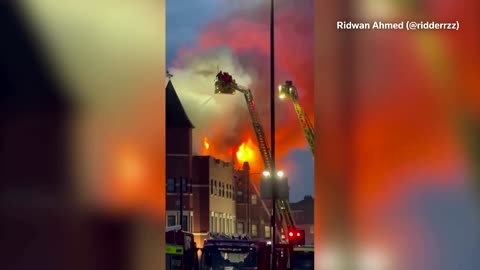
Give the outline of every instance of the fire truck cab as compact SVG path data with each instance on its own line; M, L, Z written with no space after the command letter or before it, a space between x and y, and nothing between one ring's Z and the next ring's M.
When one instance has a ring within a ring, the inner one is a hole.
M167 227L165 236L166 244L166 270L199 270L199 261L197 253L198 249L195 242L193 240L193 234L189 232L183 231L181 229L181 225Z
M277 258L277 269L282 270L314 270L314 247L302 245L303 246L296 246L292 244L276 244Z
M298 247L293 247L293 251L291 255L290 263L291 267L289 267L293 270L313 270L314 268L314 247L312 246L296 246Z
M224 240L215 240L210 239L205 240L201 258L200 270L204 270L231 269L231 270L238 269L246 270L251 269L270 269L270 249L265 241L235 240L236 239Z

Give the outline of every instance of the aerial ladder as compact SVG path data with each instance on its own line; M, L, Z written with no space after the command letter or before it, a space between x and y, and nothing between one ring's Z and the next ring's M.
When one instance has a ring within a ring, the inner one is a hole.
M314 156L314 148L315 143L314 136L314 128L306 113L304 111L298 102L298 93L296 88L291 81L286 81L285 85L279 85L279 98L283 100L284 99L291 99L293 104L305 136L312 154Z
M255 104L251 90L245 87L238 85L227 72L220 71L217 75L215 86L215 94L229 94L234 95L237 91L243 93L247 104L253 126L264 165L266 171L270 171L273 167L273 159L271 151L268 145L263 127L260 123L257 111L256 112ZM293 218L288 200L285 200L276 200L275 206L276 208L276 224L280 223L282 229L284 233L296 228L296 226ZM261 201L267 213L270 213L262 199ZM276 225L277 236L283 235L278 229ZM253 185L257 194L260 194L256 186Z

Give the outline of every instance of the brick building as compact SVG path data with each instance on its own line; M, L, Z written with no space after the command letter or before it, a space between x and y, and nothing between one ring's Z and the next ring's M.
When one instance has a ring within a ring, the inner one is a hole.
M209 232L235 233L236 229L235 193L233 180L234 170L232 163L223 161L210 156L192 156L192 131L194 127L184 109L171 81L166 85L166 193L166 226L182 224L184 230L191 231L194 235L196 243L200 246Z
M305 242L308 246L308 244L313 244L314 238L314 200L312 196L305 196L303 200L295 203L291 203L290 205L292 212L293 218L295 219L297 227L301 229L305 230Z
M184 230L190 231L194 231L193 222L195 212L191 181L192 177L192 130L194 127L187 115L178 97L171 81L168 81L166 88L166 216L167 226L182 224ZM180 204L182 204L182 219L180 219ZM183 200L180 200L180 194L182 194Z
M271 236L270 219L271 201L260 200L258 192L261 173L251 173L248 162L244 163L242 169L235 169L232 162L223 161L211 156L192 156L192 133L193 125L189 119L175 91L173 84L169 81L166 88L166 150L167 196L166 200L167 226L176 225L182 223L183 229L193 232L196 242L200 247L209 232L221 232L229 234L246 234L255 239L270 240ZM182 212L183 220L180 220L180 205L182 205Z
M262 201L266 204L263 205L256 191L260 187L255 188L255 183L260 174L256 173L251 173L248 162L244 162L242 170L235 170L234 178L236 194L236 211L237 215L236 234L246 234L255 239L269 240L271 237L270 219L269 212L265 211L264 205L271 212L271 205L270 201Z
M197 214L194 220L194 235L197 243L202 243L209 232L219 232L231 234L235 233L236 216L235 201L235 194L233 178L234 172L233 164L210 156L195 156L193 159L193 188L195 211Z

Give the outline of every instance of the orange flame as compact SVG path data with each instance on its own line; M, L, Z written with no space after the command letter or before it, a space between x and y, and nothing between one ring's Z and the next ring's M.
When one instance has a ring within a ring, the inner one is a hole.
M208 141L206 137L204 137L203 144L206 150L210 149L209 148L209 144Z
M236 151L236 156L239 163L242 164L245 162L250 162L254 161L255 155L255 147L251 140L249 139L246 143L242 143L239 147L237 153Z

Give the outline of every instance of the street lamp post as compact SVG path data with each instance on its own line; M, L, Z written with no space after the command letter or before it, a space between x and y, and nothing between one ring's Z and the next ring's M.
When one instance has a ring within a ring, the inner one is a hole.
M270 0L270 54L271 52L270 59L271 60L270 67L270 88L271 92L270 94L271 116L271 149L272 163L271 174L275 175L275 115L275 98L274 75L274 0ZM274 181L273 186L272 211L271 224L272 246L272 259L271 266L272 270L276 270L276 229L275 219L276 211L275 213L276 205L276 181Z
M260 187L261 195L262 199L270 199L274 202L278 199L283 200L288 200L288 179L282 171L278 171L274 174L267 170L268 171L264 171L262 178L260 182ZM273 211L273 215L271 216L272 238L272 268L276 268L276 257L275 234L277 233L276 228L275 211ZM273 207L273 210L277 209L276 208L274 203Z

